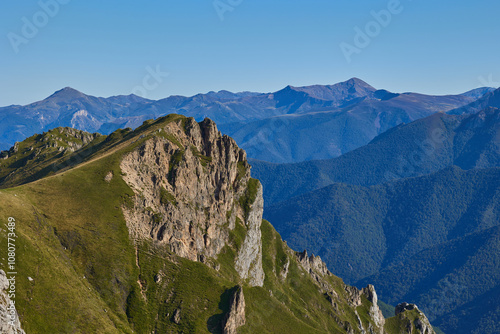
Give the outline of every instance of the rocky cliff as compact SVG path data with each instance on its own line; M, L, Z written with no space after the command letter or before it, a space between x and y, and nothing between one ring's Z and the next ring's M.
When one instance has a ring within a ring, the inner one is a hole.
M261 182L251 178L245 152L229 137L221 135L214 123L207 119L199 123L177 114L145 123L134 131L122 130L103 138L97 137L64 158L74 162L53 175L22 185L31 175L20 178L18 187L0 190L0 220L13 214L18 222L19 277L34 277L33 283L20 279L16 297L21 325L29 333L301 333L432 333L430 325L422 314L414 310L404 310L388 320L382 317L374 287L370 285L361 290L349 286L330 272L321 258L304 252L298 253L289 248L269 222L262 220L263 204ZM28 143L19 143L18 151L7 159L17 159ZM76 159L84 156L82 164Z
M147 140L136 149L125 156L120 166L124 179L134 192L133 206L123 208L130 234L134 240L149 239L168 246L172 252L184 258L205 263L212 263L209 259L215 259L228 242L231 232L239 225L247 231L235 265L241 279L248 279L251 286L262 286L264 278L262 267L262 257L260 228L263 210L262 188L258 181L250 179L250 171L245 152L238 147L232 138L221 134L217 129L215 123L208 119L198 124L191 118L169 123L157 130L157 135Z

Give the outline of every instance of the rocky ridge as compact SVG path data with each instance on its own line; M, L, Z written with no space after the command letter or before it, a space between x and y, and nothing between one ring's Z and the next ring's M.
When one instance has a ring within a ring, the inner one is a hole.
M54 147L59 152L73 152L80 149L101 135L97 133L90 133L72 128L66 127L60 127L51 130L40 135L35 135L35 137L32 145L25 147L25 152L31 152L32 158L35 158L46 150ZM0 158L5 160L13 156L19 152L20 146L20 142L16 142L9 150L0 152Z
M156 135L144 141L139 148L126 155L121 164L123 178L136 194L130 207L124 206L123 210L132 240L150 239L169 246L172 252L190 260L210 264L228 242L231 233L236 227L246 229L246 236L236 262L236 268L241 278L248 281L253 286L262 286L264 278L262 267L262 256L260 226L262 219L263 208L262 189L259 182L251 179L245 152L237 146L233 139L220 133L214 122L208 119L198 124L192 117L169 123L158 130ZM253 193L249 193L250 186Z
M9 291L9 282L5 272L2 270L0 270L0 333L5 334L25 334L24 330L21 327L18 314L14 302L9 296L8 289Z
M147 139L136 149L124 156L120 166L123 178L135 193L133 204L122 208L127 222L131 238L137 242L145 239L152 240L161 245L167 245L173 253L193 261L201 262L217 270L216 260L218 255L230 241L237 230L244 228L244 238L235 260L234 266L241 279L250 286L264 286L265 275L262 266L262 234L261 229L263 206L262 187L258 181L250 178L250 170L245 154L230 137L221 135L214 122L208 119L198 123L192 117L167 124L156 131L155 135ZM340 294L330 280L334 277L320 257L301 252L294 252L284 244L287 253L292 255L292 259L308 274L336 312L344 313L345 303L356 312L357 324L338 318L337 323L349 333L385 334L385 319L377 304L378 299L374 286L370 285L360 290L342 283L343 289ZM242 286L237 286L230 300L230 308L224 321L223 333L237 333L237 328L246 323L246 307ZM371 321L363 321L357 309L365 305L363 298L369 301L368 315ZM279 273L280 280L286 280L290 264L289 257ZM427 318L416 317L413 325L422 324L419 328L426 329Z
M423 312L421 312L415 304L403 303L397 305L395 311L396 317L401 321L406 324L407 333L436 334L434 330L429 321Z
M58 170L69 166L72 163L64 162L71 154L96 142L96 139L105 138L101 135L96 133L93 134L71 128L65 128L59 127L39 135L35 135L22 142L17 142L7 151L0 152L0 187L4 188L8 186L13 186L28 175L33 177L25 181L28 181L45 176ZM74 158L73 164L81 161L85 157L81 155L78 157Z
M244 325L246 321L245 312L245 301L242 286L237 286L235 291L231 299L230 304L230 310L227 316L224 327L223 334L236 334L238 328Z
M385 319L378 305L378 298L374 286L370 285L360 290L355 287L343 284L349 306L355 309L363 304L362 297L365 297L370 303L369 315L375 326L370 322L366 329L356 310L358 320L358 330L362 333L377 333L384 334ZM312 255L308 256L306 249L303 252L296 252L296 259L305 271L309 273L315 283L321 290L330 302L336 311L340 311L339 306L341 302L339 295L331 284L326 278L333 275L328 269L326 265L319 256ZM354 332L351 326L351 332Z
M221 135L213 122L207 119L199 123L177 115L147 122L136 131L121 131L106 138L87 164L19 188L40 201L34 204L45 218L54 243L48 243L43 239L20 237L26 244L36 242L41 249L53 247L66 258L52 263L63 268L67 265L85 273L83 289L74 288L75 295L94 290L92 303L80 298L81 309L71 305L46 305L51 309L69 310L81 329L93 332L92 328L108 326L107 332L127 333L176 332L221 332L225 333L270 332L305 333L314 332L369 333L413 333L427 323L413 310L407 310L385 322L377 305L377 295L372 285L360 290L348 286L330 272L320 257L296 252L289 248L269 222L262 220L263 201L261 184L251 177L245 154L231 138ZM26 302L21 313L22 326L30 332L51 326L46 332L68 332L56 322L40 323L39 316L48 312ZM46 280L36 277L37 287L56 296L61 293L59 286L48 285ZM82 309L95 311L94 319L87 324L87 317L80 317ZM23 261L31 267L40 260L27 253ZM74 203L54 204L62 192ZM0 194L9 200L24 201L7 191ZM28 236L39 235L38 224L33 224L33 230L26 230ZM110 322L108 316L119 315L125 322ZM41 190L54 189L52 200ZM81 210L82 199L87 201L88 213ZM72 218L55 221L54 217L66 217L71 210ZM387 323L398 325L402 330L394 331ZM81 232L88 229L89 221L94 221L88 234ZM114 297L107 294L117 287ZM84 246L92 243L97 249ZM24 294L20 300L29 301Z

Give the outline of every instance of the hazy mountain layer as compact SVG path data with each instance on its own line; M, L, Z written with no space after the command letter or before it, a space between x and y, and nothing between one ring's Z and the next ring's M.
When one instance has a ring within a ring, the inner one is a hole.
M0 150L10 148L15 142L56 127L71 127L90 132L108 134L119 128L135 128L145 120L173 113L194 117L198 122L208 116L219 124L227 124L222 128L225 133L236 137L238 143L249 152L249 157L277 162L289 162L334 157L365 144L375 136L395 125L417 119L439 111L448 111L474 101L489 89L481 89L454 96L430 96L410 93L396 94L383 90L377 90L361 80L354 78L345 82L327 86L287 87L277 92L264 94L247 92L233 93L227 91L211 92L190 97L173 96L157 101L147 100L134 95L105 98L89 96L70 88L63 89L44 100L24 106L11 106L0 108ZM290 115L302 115L298 118L282 117ZM252 123L265 120L261 123Z
M365 186L379 184L396 179L424 175L455 165L463 169L484 168L500 166L500 109L489 108L481 112L470 115L458 115L436 114L412 123L398 126L378 136L367 145L334 159L318 161L311 161L293 164L274 164L252 160L253 174L263 182L265 199L267 206L336 182Z

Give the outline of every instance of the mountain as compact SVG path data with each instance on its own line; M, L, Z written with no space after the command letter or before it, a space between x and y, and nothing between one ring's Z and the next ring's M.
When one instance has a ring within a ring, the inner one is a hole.
M266 208L265 218L273 222L277 230L293 248L307 249L321 256L334 272L350 282L354 282L377 271L382 267L402 261L422 250L476 231L494 226L500 221L496 206L500 192L500 168L464 171L456 167L451 167L433 174L370 187L336 184L302 195ZM351 270L350 265L354 266L357 270Z
M323 89L307 87L300 89L289 88L286 103L291 104L291 101L300 101L298 109L291 114L281 115L251 122L246 121L221 125L222 131L233 137L248 153L254 159L277 163L285 163L334 158L367 144L375 137L398 125L412 122L439 112L445 112L463 105L475 99L477 93L452 96L430 96L412 93L396 94L382 90L353 88L354 94L342 98L343 105L326 104L322 106L313 96L332 98L325 86ZM313 105L317 107L304 108Z
M143 115L134 113L139 107L151 103L151 101L132 95L128 96L119 96L108 98L100 98L87 95L68 87L55 93L44 100L24 106L13 106L0 108L0 142L4 143L1 148L9 149L15 142L19 142L37 133L62 126L68 126L92 132L110 133L105 129L112 124L113 131L120 127L135 127L139 125L146 119L153 117L154 115Z
M500 167L500 109L489 108L475 114L453 115L438 113L411 123L397 126L376 137L367 145L334 159L287 164L275 164L259 161L251 160L254 175L263 182L265 202L270 205L326 186L333 183L343 183L366 186L374 185L402 178L419 176L429 174L450 166L455 165L463 169Z
M496 88L488 87L482 87L480 88L474 89L465 93L461 94L462 95L474 98L479 99L486 95L487 94L492 92L496 90Z
M383 286L382 300L393 303L402 298L422 304L422 310L446 332L452 333L478 331L482 328L497 328L497 324L487 322L488 317L479 303L482 299L489 301L491 316L500 317L498 304L488 297L488 291L498 289L499 262L497 258L498 237L494 228L500 225L500 168L478 169L464 171L457 167L450 167L432 174L369 187L342 184L335 184L290 199L266 208L265 218L272 221L277 230L292 248L305 249L320 255L334 274L339 275L351 283L367 280Z
M209 118L199 123L177 114L145 122L135 130L118 130L108 136L86 133L74 129L60 128L29 138L2 155L0 190L0 219L5 222L1 242L15 250L7 262L0 264L0 306L3 311L9 306L15 316L15 327L9 327L7 313L0 313L0 329L8 328L6 333L17 333L21 327L28 333L315 333L435 333L426 317L415 305L405 303L397 306L395 316L386 320L379 309L377 295L372 284L360 290L346 285L329 271L320 257L291 250L268 221L262 220L263 208L262 186L258 180L251 178L245 152L229 137L221 134ZM13 279L16 289L12 292Z
M233 93L226 90L221 90L217 92L211 91L209 92L205 95L211 96L217 99L226 99L230 100L253 96L261 95L262 93L251 92L245 91L246 92Z
M251 157L270 161L287 162L334 157L365 144L378 134L402 122L409 122L438 111L448 111L475 101L485 89L459 95L438 97L410 93L398 94L376 89L359 79L355 78L334 85L297 87L288 86L274 93L262 93L246 92L234 93L227 91L211 92L190 97L172 96L156 101L147 100L134 95L105 98L89 96L68 87L57 92L44 100L24 106L11 106L0 108L0 150L8 149L18 142L36 134L58 127L70 127L89 132L108 134L120 128L135 128L147 119L157 118L172 113L193 117L199 122L208 116L218 123L224 133L235 136L240 146L248 150ZM262 146L267 147L263 152L259 151Z
M476 113L489 107L500 108L500 88L496 90L491 91L482 96L476 100L466 105L448 112L450 114L462 114L467 113L469 114Z
M420 305L425 305L426 313L436 325L450 333L495 333L500 331L499 320L500 314L500 308L498 304L500 288L499 256L500 252L500 226L495 226L422 251L411 257L406 261L385 268L375 275L362 280L376 283L380 297L392 303L402 299L415 301Z

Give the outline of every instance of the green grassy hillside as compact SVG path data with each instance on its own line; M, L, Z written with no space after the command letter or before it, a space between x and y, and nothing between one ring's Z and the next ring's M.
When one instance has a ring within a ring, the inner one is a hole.
M209 260L211 266L179 257L167 247L153 240L131 241L122 209L130 206L134 193L123 179L120 165L123 155L137 149L147 140L160 134L159 129L172 122L183 128L186 118L174 115L146 123L135 131L119 131L63 156L47 155L47 160L40 159L38 168L28 169L20 167L17 178L10 180L18 186L0 189L0 221L7 223L9 216L16 219L16 246L17 286L15 300L23 328L30 333L220 333L230 305L230 298L237 285L243 286L246 303L246 324L238 329L238 333L325 333L360 332L358 325L360 320L366 328L374 322L368 314L372 303L363 295L360 306L353 306L342 279L328 274L320 281L332 288L336 307L332 303L332 299L322 291L319 284L300 264L295 253L287 247L270 223L264 221L261 226L263 263L265 278L263 287L252 287L239 277L234 266L236 255L246 234L246 227L240 224L230 231L230 241L218 256ZM0 235L0 246L6 250L7 238L5 229ZM35 174L48 176L29 183ZM20 161L15 153L5 162ZM18 155L23 153L27 143L21 143ZM6 271L6 260L3 256L0 267ZM287 273L284 277L281 273L287 263ZM241 201L243 211L248 203ZM48 166L53 173L46 173Z

